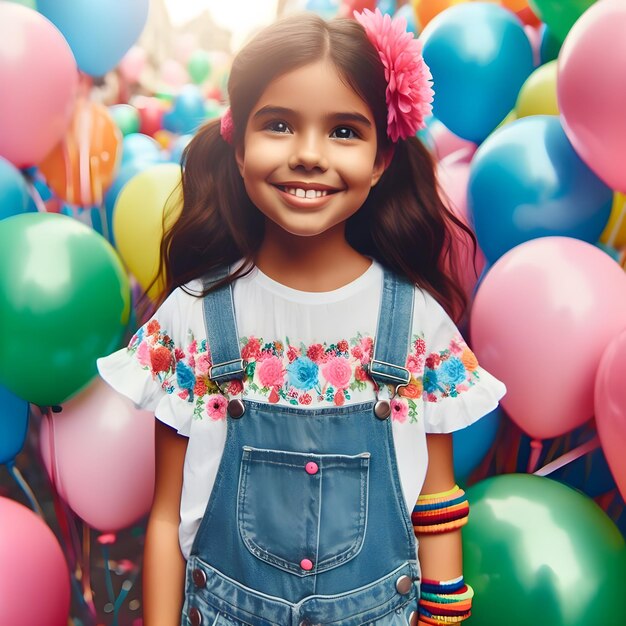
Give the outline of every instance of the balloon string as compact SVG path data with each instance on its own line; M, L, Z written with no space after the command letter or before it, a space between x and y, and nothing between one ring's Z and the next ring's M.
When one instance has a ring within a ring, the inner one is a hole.
M620 230L626 214L626 201L624 201L622 205L622 209L608 238L607 239L607 244L610 246L615 247L614 244L618 234Z
M79 148L78 152L79 164L79 185L81 197L81 204L84 206L92 204L90 141L90 137L92 130L92 123L90 110L83 101L80 106L79 115Z
M542 452L543 444L541 440L533 439L530 443L531 448L530 453L527 469L527 473L533 473L536 468L538 464L541 453Z
M24 177L25 182L27 186L29 193L38 211L43 213L47 212L47 209L40 194L37 189L33 183L28 177Z
M600 445L599 437L596 435L589 441L571 450L534 472L535 475L540 476L545 476L555 471L576 460L584 455L597 449Z
M32 490L18 468L17 468L12 460L6 463L7 469L19 487L23 492L28 500L33 511L40 517L44 519L43 511Z
M82 593L84 601L94 619L98 616L93 599L93 594L90 577L91 573L91 548L90 529L87 524L83 524L82 577L81 576L83 595Z
M111 566L109 552L108 542L101 542L101 547L103 555L105 570L105 584L110 602L113 604L113 621L111 626L118 626L118 622L119 612L125 599L132 588L137 577L139 567L128 579L123 582L121 590L116 599L110 570Z

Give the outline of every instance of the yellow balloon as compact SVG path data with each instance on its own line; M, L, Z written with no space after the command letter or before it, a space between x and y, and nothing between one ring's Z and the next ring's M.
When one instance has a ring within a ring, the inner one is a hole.
M608 223L600 237L600 241L615 248L620 248L626 245L626 194L615 192L614 199L611 212Z
M522 86L519 93L516 105L514 109L518 118L534 115L559 115L557 99L557 61L553 60L539 67L533 71Z
M160 245L163 234L163 219L167 230L178 219L182 206L182 198L179 185L181 180L180 166L173 163L154 164L131 178L118 195L113 212L113 228L117 250L126 265L150 298L155 299L164 288L163 276L159 276L155 283L149 288L150 284L158 276Z

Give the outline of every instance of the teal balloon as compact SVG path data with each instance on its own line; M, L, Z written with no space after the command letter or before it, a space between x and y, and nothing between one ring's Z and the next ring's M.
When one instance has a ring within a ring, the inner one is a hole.
M541 28L541 36L539 52L540 56L540 63L544 64L552 60L557 59L562 43L559 39L555 37L549 27L544 24Z
M524 474L494 476L469 488L467 493L470 504L470 519L463 532L464 576L475 592L470 623L482 626L525 626L534 625L567 626L621 626L626 623L626 604L623 600L623 586L626 579L626 548L623 536L615 525L593 500L581 493L548 478Z
M86 225L64 215L43 213L30 213L8 218L0 222L0 325L3 335L0 345L0 384L19 397L41 406L60 404L82 388L96 375L96 359L119 348L129 319L131 308L130 289L128 277L117 254L108 242Z
M0 385L0 464L5 464L11 462L23 448L28 428L29 404Z
M187 63L187 71L194 84L201 84L209 77L211 70L210 54L204 50L199 49L193 52Z
M456 135L479 144L498 126L514 107L520 88L534 69L533 51L529 40L519 19L510 11L498 5L472 2L452 6L439 14L427 24L421 35L424 59L432 71L435 94L432 113Z
M454 468L455 477L463 482L471 473L481 462L494 443L502 417L502 411L499 407L469 426L453 432Z
M479 245L489 262L493 263L510 249L526 241L543 236L564 236L595 243L604 229L609 218L613 200L613 191L585 164L572 147L562 127L558 116L537 115L520 119L506 125L491 135L478 149L472 160L468 188L468 204Z
M31 211L34 207L27 185L22 174L12 163L0 156L0 220Z
M175 99L172 109L166 112L163 117L163 128L171 132L179 134L194 134L206 118L206 104L203 96L197 85L185 85Z
M122 143L122 158L121 165L122 167L130 163L135 162L142 161L150 163L155 163L163 161L161 147L156 140L146 134L140 133L131 133L124 136Z

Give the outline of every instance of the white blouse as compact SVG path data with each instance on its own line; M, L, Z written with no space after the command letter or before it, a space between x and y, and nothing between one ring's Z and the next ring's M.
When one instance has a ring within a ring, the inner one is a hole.
M329 292L311 292L292 289L272 279L255 267L251 273L233 283L233 297L242 358L247 361L245 379L228 383L222 393L207 375L211 362L204 321L202 300L177 288L144 326L135 333L127 347L97 361L102 378L141 408L154 411L155 417L189 438L185 461L179 536L182 553L187 559L214 484L226 437L226 408L229 398L243 396L244 400L303 407L338 406L374 400L374 384L363 366L369 362L377 324L383 277L382 266L374 260L368 270L349 284ZM482 369L450 318L432 296L416 287L410 349L405 366L411 373L411 381L392 402L392 428L403 494L408 508L411 512L424 482L427 465L426 433L445 433L464 428L494 409L506 390L504 384ZM186 287L197 294L201 290L201 281L192 281Z

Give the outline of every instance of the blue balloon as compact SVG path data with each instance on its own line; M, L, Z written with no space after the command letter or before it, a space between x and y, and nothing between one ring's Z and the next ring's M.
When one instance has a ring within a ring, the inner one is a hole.
M75 57L80 70L92 76L102 76L115 67L130 48L137 40L145 25L148 16L149 0L93 0L78 2L74 0L37 0L38 11L51 21L61 32L67 41Z
M415 18L415 14L413 8L411 4L405 4L398 9L393 15L394 18L404 18L407 22L407 31L411 32L415 35L418 34L418 29ZM383 13L382 8L380 13Z
M393 16L397 9L397 4L396 0L379 0L377 3L377 7L381 12L383 14L388 14L391 16ZM408 5L411 9L413 14L412 6Z
M185 85L176 97L172 109L164 114L163 119L163 128L171 132L179 134L190 134L194 133L206 118L206 108L204 98L197 86L193 85Z
M480 146L471 163L468 187L468 208L472 218L478 242L488 261L492 263L509 250L525 241L544 236L567 236L595 244L609 219L613 198L613 191L591 171L574 150L566 136L558 117L543 115L524 118L508 124L497 131Z
M453 432L454 469L455 477L459 480L464 480L479 465L493 444L504 412L498 407L466 428Z
M169 161L181 164L183 151L194 136L191 134L185 134L180 136L173 140L170 146L169 151Z
M13 460L23 447L28 427L29 403L15 395L0 385L0 464L4 464Z
M149 136L141 133L130 133L123 138L122 147L122 157L121 164L122 166L135 161L146 161L152 163L163 161L161 147L156 140Z
M430 68L433 76L435 96L433 106L434 115L456 135L479 144L490 134L514 107L520 88L534 69L532 47L520 21L512 12L498 5L482 3L467 3L449 7L429 22L422 33L424 59Z
M325 19L331 19L336 16L339 8L340 0L307 0L305 7L305 11L310 11L316 13Z
M12 216L31 211L35 208L25 180L20 171L11 163L2 157L0 157L0 220Z

